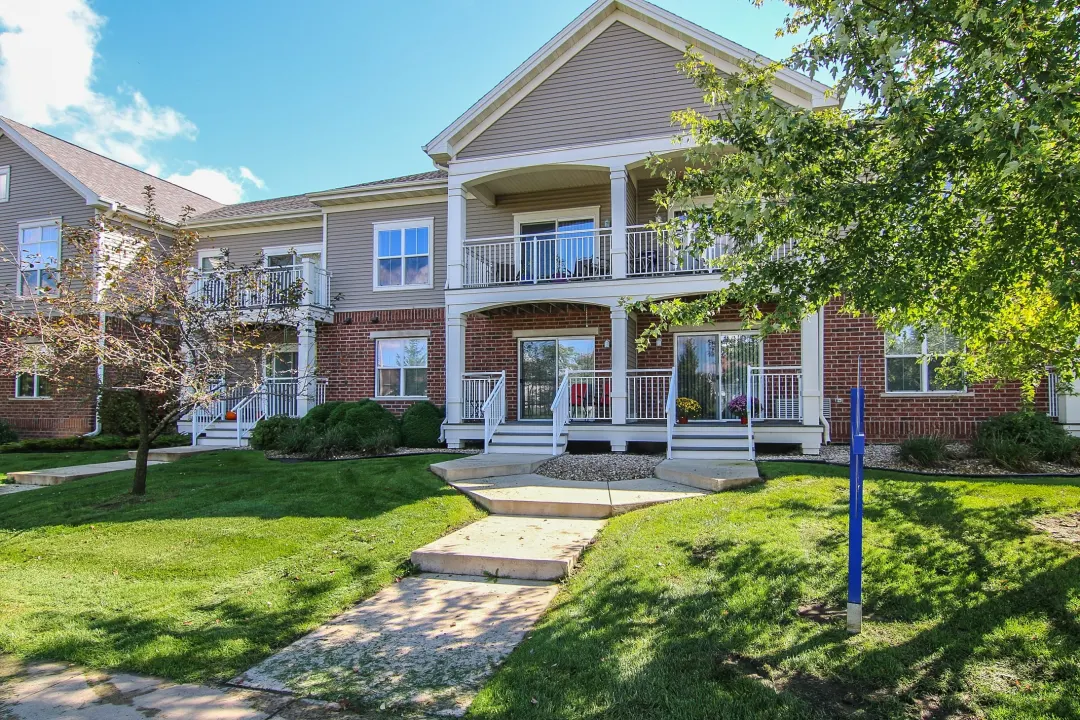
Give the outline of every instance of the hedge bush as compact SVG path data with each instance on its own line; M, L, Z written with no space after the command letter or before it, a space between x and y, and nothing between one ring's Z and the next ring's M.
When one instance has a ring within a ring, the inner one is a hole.
M1043 414L1030 412L1018 412L1003 415L987 420L979 426L973 445L977 454L1004 468L1015 471L1030 470L1037 461L1080 465L1080 438L1073 437L1062 427Z
M12 443L18 441L18 436L16 432L6 420L0 419L0 444Z
M948 439L938 436L915 436L903 440L899 447L899 458L903 461L925 468L938 467L951 457L948 447Z
M101 395L98 409L101 425L101 434L106 435L121 436L125 437L139 434L138 419L138 403L135 395L132 391L114 390L104 390ZM152 426L156 425L164 416L161 399L151 396L150 419Z
M250 446L254 449L259 450L276 449L279 445L283 434L299 426L300 420L284 415L260 419L253 428L249 440Z
M445 413L431 402L424 401L415 403L406 409L401 418L401 443L402 447L419 448L431 448L439 446L440 427Z
M80 436L57 438L33 438L0 445L0 453L43 452L66 452L86 450L137 449L140 439L136 436L119 436L102 434L94 437ZM191 445L191 438L189 434L168 433L161 435L150 444L155 448Z

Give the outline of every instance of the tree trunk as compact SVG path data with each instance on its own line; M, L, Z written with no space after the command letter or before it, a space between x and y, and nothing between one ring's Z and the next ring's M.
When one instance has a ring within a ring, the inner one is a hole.
M137 452L132 494L137 495L144 495L146 491L146 485L148 454L150 449L151 439L150 417L146 397L141 393L136 393L138 412L139 442Z

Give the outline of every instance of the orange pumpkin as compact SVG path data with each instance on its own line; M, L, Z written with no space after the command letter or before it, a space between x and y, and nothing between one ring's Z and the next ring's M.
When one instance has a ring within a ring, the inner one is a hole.
M237 418L236 412L231 410L225 413L225 419L228 421L235 421Z

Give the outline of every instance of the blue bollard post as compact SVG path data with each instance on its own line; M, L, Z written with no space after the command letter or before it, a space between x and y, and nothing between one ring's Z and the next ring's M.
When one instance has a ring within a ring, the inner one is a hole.
M865 450L864 415L864 405L865 395L862 386L851 389L851 437L849 463L849 530L847 629L852 635L861 632L862 618L862 572L863 550L863 462Z

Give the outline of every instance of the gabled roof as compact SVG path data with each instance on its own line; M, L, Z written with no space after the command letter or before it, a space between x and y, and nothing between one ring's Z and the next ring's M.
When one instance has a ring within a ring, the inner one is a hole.
M155 202L159 213L166 222L173 224L179 223L185 207L192 207L195 213L202 213L222 207L221 203L182 187L98 154L44 132L0 116L0 132L8 136L25 151L70 185L92 205L118 203L134 213L145 212L144 188L148 185L155 187Z
M298 214L307 212L318 213L320 208L309 201L305 195L290 196L247 202L223 206L192 218L193 224L203 224L211 221L231 219L242 217L288 214Z
M479 126L504 113L521 99L521 94L528 86L576 54L575 46L598 28L611 23L616 13L636 21L636 25L665 42L681 50L690 45L728 66L735 66L740 61L768 63L769 59L687 20L643 0L596 0L593 4L450 125L422 148L437 163L446 163L461 148L458 144ZM836 98L826 96L829 87L802 74L785 68L776 74L776 86L809 107L816 107L837 104Z
M370 187L401 184L440 180L445 179L449 176L445 170L434 170L426 172L367 182L343 187L311 194L336 192Z

